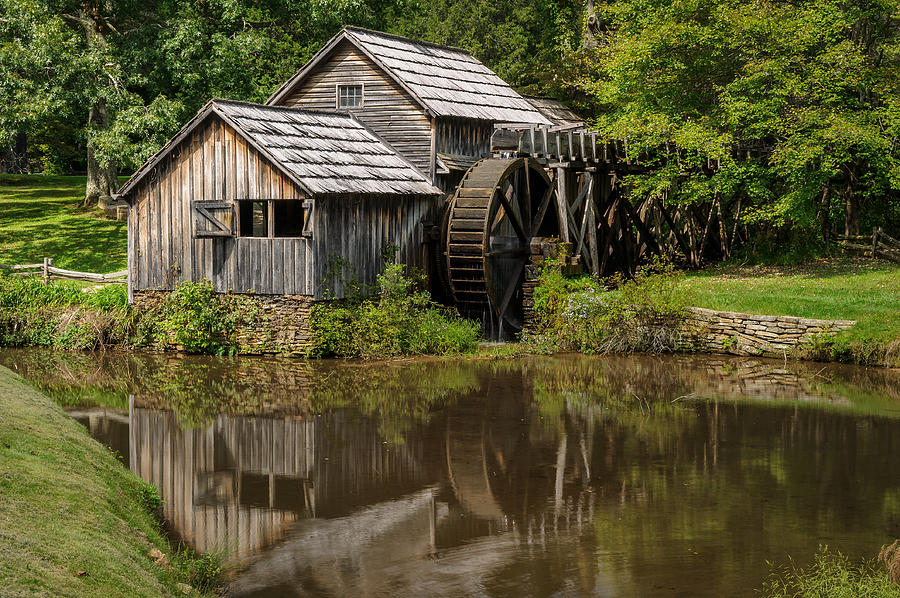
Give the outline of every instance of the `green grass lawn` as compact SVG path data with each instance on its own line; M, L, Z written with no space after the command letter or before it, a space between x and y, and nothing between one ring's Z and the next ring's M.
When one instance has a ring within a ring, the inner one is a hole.
M787 315L823 319L855 319L859 324L840 334L847 341L867 341L890 342L900 339L900 265L868 259L843 257L813 260L803 264L790 266L754 266L724 265L689 274L685 282L690 304L711 309L770 315Z
M0 265L42 263L44 257L52 257L56 267L90 272L107 273L125 269L127 264L127 234L126 223L105 218L98 209L84 210L80 207L84 194L86 177L30 175L0 175Z
M152 545L172 555L144 498L147 487L115 458L111 451L91 438L84 428L68 416L47 397L29 387L9 370L0 366L0 555L0 595L5 597L28 596L69 596L73 597L140 596L155 597L180 595L175 584L183 578L176 568L159 568L149 554Z

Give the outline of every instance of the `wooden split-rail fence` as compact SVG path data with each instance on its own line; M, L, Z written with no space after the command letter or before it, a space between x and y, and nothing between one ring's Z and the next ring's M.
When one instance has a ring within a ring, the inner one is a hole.
M0 265L0 271L10 271L13 275L26 276L41 276L45 284L52 279L61 279L104 284L123 284L127 283L128 270L125 270L106 274L75 271L59 268L53 266L53 258L44 258L43 263L15 265Z
M900 241L888 235L879 227L875 227L871 236L861 235L840 235L836 237L839 247L845 250L859 252L864 256L878 258L900 263Z

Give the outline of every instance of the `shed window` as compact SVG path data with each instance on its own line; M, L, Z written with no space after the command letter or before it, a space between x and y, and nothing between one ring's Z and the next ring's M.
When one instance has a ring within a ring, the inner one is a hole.
M265 200L239 200L239 237L297 237L306 236L304 225L307 218L305 201L297 199L269 199Z
M338 85L338 108L343 108L360 107L363 103L363 85Z

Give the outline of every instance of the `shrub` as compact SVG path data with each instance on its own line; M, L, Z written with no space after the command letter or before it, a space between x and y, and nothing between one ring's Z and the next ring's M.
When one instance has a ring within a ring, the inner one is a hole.
M153 484L141 480L137 487L138 501L146 512L154 516L158 516L160 508L163 502L158 490Z
M779 568L774 570L764 585L761 594L765 598L856 598L864 596L868 598L900 598L900 587L891 583L886 570L880 567L873 561L865 561L858 563L851 563L847 557L839 553L829 551L827 547L820 547L815 556L812 564L807 569L797 568L792 565Z
M332 356L373 358L415 354L455 354L469 352L475 348L480 332L480 324L462 318L454 311L433 302L429 294L422 290L424 279L418 272L407 273L403 265L388 261L377 279L377 294L370 298L357 296L316 306L310 320L313 340L312 355L318 357Z
M225 572L224 563L226 556L226 551L220 550L205 552L197 552L183 545L174 555L173 566L181 578L186 580L189 585L203 593L214 592L221 589L225 583Z
M538 286L535 290L536 332L529 338L539 346L555 350L576 350L592 353L601 353L643 351L657 352L675 350L679 337L678 328L684 318L685 301L680 285L683 275L664 259L657 258L638 270L633 279L626 279L619 274L603 280L596 280L588 276L566 278L556 263L548 263L542 269Z
M220 355L232 354L238 349L235 334L238 324L254 322L258 308L249 298L238 295L217 293L211 281L205 280L199 282L180 282L168 296L159 314L147 313L143 319L158 319L158 330L154 331L146 326L139 332L155 339L156 344L163 345L172 342L190 353L204 353Z
M131 325L130 311L127 305L127 289L122 285L111 285L106 287L83 289L71 283L54 281L45 285L41 279L15 276L0 276L0 346L15 346L28 345L54 347L64 349L96 349L123 342L127 339Z

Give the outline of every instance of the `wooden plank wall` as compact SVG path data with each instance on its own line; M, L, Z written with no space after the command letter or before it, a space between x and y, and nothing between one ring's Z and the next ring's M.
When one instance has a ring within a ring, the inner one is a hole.
M491 156L491 137L493 133L493 123L469 119L440 117L437 121L435 128L436 137L435 142L435 152L445 153L479 158ZM461 180L463 173L459 171L453 171L449 173L436 176L435 185L447 193L453 193Z
M316 256L314 297L318 299L343 297L346 290L339 277L328 277L329 271L337 257L351 265L358 281L366 286L375 284L377 274L383 269L382 250L387 244L399 246L398 261L427 272L429 261L428 248L424 241L423 223L436 223L441 202L440 198L389 197L348 199L344 198L316 199L314 251ZM345 269L345 277L350 277L350 271Z
M197 200L232 202L237 199L303 198L302 191L217 117L212 117L175 148L137 188L129 224L130 276L134 290L158 289L171 291L178 282L210 279L219 292L252 290L261 294L312 294L313 254L311 240L304 238L267 239L255 238L194 238L191 202Z
M486 157L491 154L491 138L494 128L491 122L469 119L440 117L436 124L436 137L435 144L436 152L468 156L479 158Z
M356 116L426 174L431 173L431 121L423 108L404 90L368 58L349 42L345 41L336 47L333 53L312 73L281 101L283 105L334 111L336 107L336 84L364 84L364 95L363 106L352 110Z
M220 415L208 426L183 430L174 412L139 408L132 404L129 409L129 460L132 471L158 488L163 501L163 514L175 535L196 550L206 551L227 546L233 559L245 558L279 541L292 531L291 523L305 517L346 516L354 504L370 504L382 499L404 495L434 481L421 465L428 454L436 454L437 446L427 450L422 436L415 436L400 448L386 444L374 421L351 414L308 419L228 416ZM240 486L249 476L269 478L269 497L244 496ZM278 481L295 496L280 507L273 494Z

